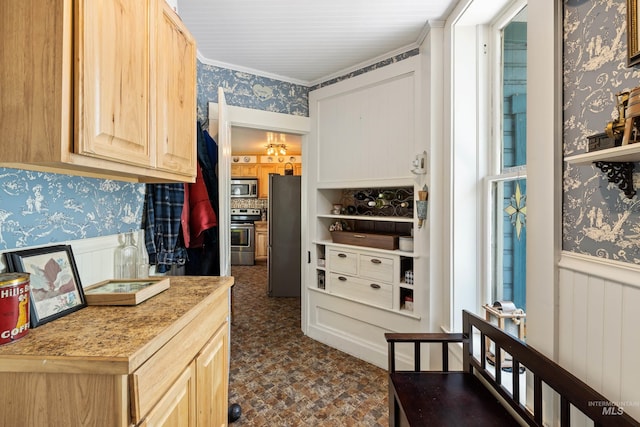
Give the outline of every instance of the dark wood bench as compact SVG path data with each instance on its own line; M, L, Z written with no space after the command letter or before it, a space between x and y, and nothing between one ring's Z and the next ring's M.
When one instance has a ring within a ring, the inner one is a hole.
M553 389L558 397L560 426L570 426L571 407L576 408L593 421L596 426L640 426L638 422L613 403L557 364L522 341L508 334L474 314L463 310L463 333L385 333L389 348L389 426L512 426L522 424L536 426L543 426L543 384ZM420 366L422 343L439 343L442 347L442 371L423 371ZM397 343L411 343L413 348L413 371L401 371L396 369L396 347ZM449 371L449 346L462 344L463 370L459 371ZM524 376L518 373L527 369L526 381L532 381L533 398L531 408L521 403L520 387ZM487 363L487 342L486 337L493 343L494 365ZM503 373L502 351L509 355L509 374ZM479 332L479 350L474 354L473 332Z

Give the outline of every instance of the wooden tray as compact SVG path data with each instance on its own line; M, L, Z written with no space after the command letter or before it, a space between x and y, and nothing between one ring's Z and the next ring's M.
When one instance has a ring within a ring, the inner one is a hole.
M333 231L331 234L333 242L338 243L359 246L363 246L382 249L393 250L399 249L398 248L399 235L392 234L370 233L365 233L346 231Z
M158 278L134 279L116 279L108 280L94 284L84 289L85 298L88 305L136 305L156 295L170 287L170 277L160 277Z

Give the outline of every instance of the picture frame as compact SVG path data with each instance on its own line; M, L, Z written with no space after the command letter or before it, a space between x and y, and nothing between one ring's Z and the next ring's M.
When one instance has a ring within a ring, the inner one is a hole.
M85 288L85 295L88 305L136 305L164 291L170 287L170 277L162 276L164 277L153 277L141 279L115 279L107 280L97 283Z
M30 273L30 327L35 328L58 318L62 317L86 307L86 301L70 245L56 245L52 246L8 252L4 255L6 256L8 271Z
M632 66L640 63L640 35L638 31L639 14L638 5L638 0L627 0L627 38L628 46L627 65Z

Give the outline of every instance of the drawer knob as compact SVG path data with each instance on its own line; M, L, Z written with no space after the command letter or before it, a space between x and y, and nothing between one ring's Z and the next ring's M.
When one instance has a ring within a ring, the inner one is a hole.
M373 283L369 285L371 286L370 287L374 289L379 289L382 287L378 284Z
M346 258L347 256L347 255L343 253L339 253L338 256L338 257L342 258Z
M338 280L343 281L347 281L347 278L343 276L340 276L339 275Z
M381 260L377 259L371 259L371 262L375 264L381 264L382 262Z

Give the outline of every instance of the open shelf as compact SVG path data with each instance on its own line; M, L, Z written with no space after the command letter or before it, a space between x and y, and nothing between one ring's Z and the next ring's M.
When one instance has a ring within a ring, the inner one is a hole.
M409 217L385 216L379 216L357 215L345 215L323 214L318 214L317 217L320 218L329 218L336 219L355 220L374 221L387 222L392 222L413 223L414 219Z
M565 159L569 164L580 165L584 165L593 164L605 174L609 182L617 184L620 190L623 191L626 197L631 198L637 194L634 188L633 176L634 162L640 162L640 143L629 144L629 145L614 147L602 150L566 157Z
M620 146L597 151L574 155L565 157L564 159L567 163L577 165L587 165L597 161L608 162L640 162L640 143L636 143L623 146Z
M414 252L410 252L395 250L382 249L364 246L358 246L336 243L330 240L323 240L321 241L314 241L311 243L318 245L323 245L341 248L346 249L355 249L364 250L372 252L384 253L388 254L414 258L419 258L419 255Z

